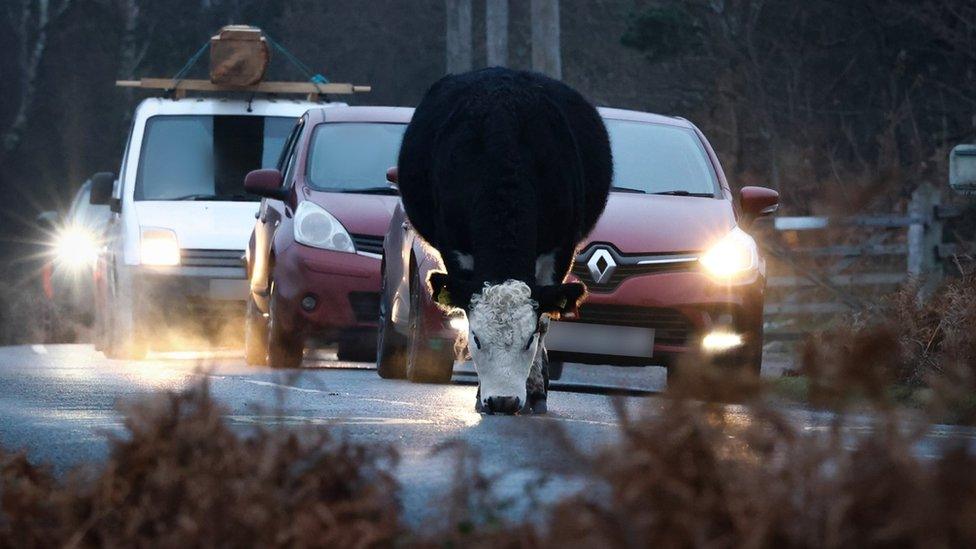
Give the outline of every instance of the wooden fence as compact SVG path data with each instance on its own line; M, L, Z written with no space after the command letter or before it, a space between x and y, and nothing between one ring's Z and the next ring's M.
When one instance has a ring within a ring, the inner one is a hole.
M943 261L957 251L943 242L943 225L946 220L959 215L957 211L942 207L939 191L928 184L916 189L905 214L877 215L861 215L842 217L777 217L757 222L753 231L767 258L766 341L786 341L799 339L812 330L822 328L852 312L869 309L910 279L918 280L920 297L924 298L936 287L944 276Z

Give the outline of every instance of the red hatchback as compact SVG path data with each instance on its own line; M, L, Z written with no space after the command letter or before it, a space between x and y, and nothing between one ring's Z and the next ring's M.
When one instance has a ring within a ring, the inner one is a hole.
M745 231L752 220L775 211L779 198L775 191L758 187L743 187L736 201L715 153L699 129L684 119L616 109L600 109L610 136L614 165L614 184L607 206L595 229L581 247L570 276L586 284L590 295L575 317L553 322L545 340L552 378L559 378L563 361L619 365L673 365L677 356L694 350L729 359L758 372L761 364L765 263L753 239ZM411 230L402 208L398 206L389 226L384 252L384 287L380 303L378 370L382 377L406 377L416 381L448 381L452 373L455 331L468 331L464 317L447 318L431 300L426 282L429 271L445 268L437 252L424 244Z
M379 307L380 265L384 235L397 202L397 191L387 183L386 170L395 164L401 140L414 109L385 107L328 107L308 111L298 122L287 141L276 169L257 170L248 174L244 188L263 197L246 255L251 292L247 310L245 340L246 360L254 365L268 363L274 367L298 367L308 338L337 343L340 360L372 360L375 355L376 313Z

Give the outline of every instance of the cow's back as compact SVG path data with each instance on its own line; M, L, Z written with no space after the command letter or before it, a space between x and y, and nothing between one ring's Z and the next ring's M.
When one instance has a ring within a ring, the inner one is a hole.
M608 136L597 111L581 95L562 83L537 74L497 68L444 77L431 87L416 110L404 138L399 160L399 184L406 213L419 234L443 253L450 272L450 251L482 257L480 276L486 280L508 277L526 280L534 270L535 256L559 246L573 247L589 232L604 209L611 181L612 169Z

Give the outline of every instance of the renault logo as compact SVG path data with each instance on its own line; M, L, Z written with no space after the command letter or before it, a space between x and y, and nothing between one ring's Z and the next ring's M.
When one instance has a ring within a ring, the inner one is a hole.
M587 262L586 265L594 283L601 284L608 282L616 268L617 264L608 250L604 248L600 248L595 251Z

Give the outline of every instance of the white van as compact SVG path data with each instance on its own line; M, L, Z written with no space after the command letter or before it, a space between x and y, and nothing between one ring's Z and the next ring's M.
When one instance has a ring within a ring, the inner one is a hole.
M193 97L180 99L153 98L142 101L136 110L117 180L112 176L93 179L92 204L108 203L113 213L106 229L105 244L96 269L95 345L112 358L142 358L149 347L172 347L171 328L183 328L192 320L193 333L212 332L242 316L249 287L242 258L260 203L258 197L244 193L243 178L252 169L276 167L282 149L297 120L308 108L324 106L321 102L265 98L239 99Z

